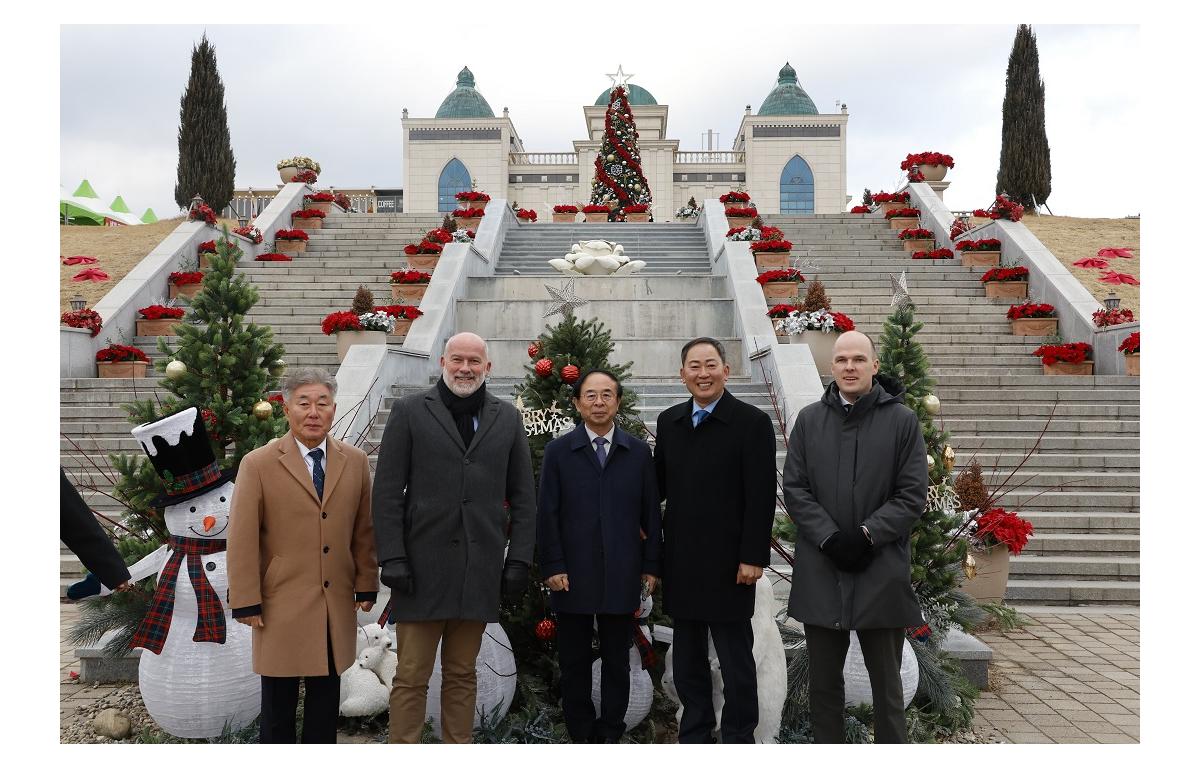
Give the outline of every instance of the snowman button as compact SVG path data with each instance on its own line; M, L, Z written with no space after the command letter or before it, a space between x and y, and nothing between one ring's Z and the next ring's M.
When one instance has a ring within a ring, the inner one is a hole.
M216 565L215 562L211 562L206 563L205 567L207 571L212 571L216 569Z

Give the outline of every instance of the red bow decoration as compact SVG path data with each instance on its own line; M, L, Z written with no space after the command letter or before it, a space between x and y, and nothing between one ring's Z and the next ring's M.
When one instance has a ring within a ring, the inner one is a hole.
M94 264L98 262L98 258L87 256L73 256L67 257L61 260L62 265Z
M1073 266L1084 268L1106 269L1109 265L1107 260L1099 258L1082 258L1072 263Z
M1100 248L1097 253L1097 257L1104 258L1134 258L1129 248Z
M1131 274L1109 271L1101 274L1100 281L1116 285L1126 284L1131 285L1140 285L1140 281Z
M95 268L90 268L82 271L75 275L72 279L74 281L105 281L109 279L109 275L105 271Z

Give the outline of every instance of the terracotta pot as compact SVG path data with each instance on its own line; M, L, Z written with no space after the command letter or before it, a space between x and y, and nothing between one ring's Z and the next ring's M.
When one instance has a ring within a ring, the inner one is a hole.
M790 260L790 251L777 251L773 252L760 252L754 254L755 263L760 272L773 269L782 269L787 268Z
M625 215L626 221L628 222L645 223L649 223L649 212L643 213L629 213Z
M819 374L825 376L832 375L832 352L834 344L841 333L836 331L827 333L817 330L806 330L790 340L794 344L805 344L809 346L815 366Z
M1027 298L1028 288L1028 281L993 281L984 283L985 291L985 295L989 298L998 298L1023 299Z
M1057 332L1058 318L1022 318L1011 320L1012 331L1014 336L1051 336Z
M469 230L478 232L478 230L481 217L475 218L468 218L454 217L455 224L457 229Z
M323 225L323 220L319 218L297 218L292 220L292 228L303 230L321 230Z
M403 338L407 335L413 321L406 318L398 318L392 331L391 335Z
M584 213L585 222L608 222L608 213Z
M275 240L275 252L284 253L302 253L306 251L307 241L301 240Z
M97 362L98 378L145 378L148 363L140 361L127 361L125 362Z
M278 169L281 180L284 184L290 183L292 178L300 173L302 170L295 166L285 166L285 167Z
M393 283L391 286L391 293L393 301L404 302L408 302L419 305L420 301L428 288L428 283L416 284L397 284Z
M927 251L933 249L935 241L931 238L923 238L921 239L913 239L903 240L904 248L906 252L911 253L919 251Z
M480 210L485 209L490 201L483 201L477 200L475 201L469 201L467 207L470 209L475 209Z
M972 267L998 267L1000 264L1001 251L962 251L961 256L963 266Z
M410 268L425 271L429 271L435 269L440 258L439 254L419 254L411 256L406 256Z
M552 213L552 219L554 223L574 223L578 214L566 213Z
M1134 353L1125 355L1125 367L1126 375L1133 376L1140 376L1140 353Z
M796 298L799 294L799 282L787 281L785 282L769 282L765 283L761 286L765 298L770 299Z
M753 217L727 217L729 228L742 227L750 227L753 221Z
M336 333L337 339L337 358L340 363L343 359L352 345L363 344L386 345L388 334L383 331L340 331Z
M947 166L941 165L930 165L922 164L917 167L924 176L926 181L931 181L935 182L944 180L948 170Z
M208 257L213 254L205 253L199 253L198 269L202 271L209 269L211 265Z
M306 201L304 205L306 209L319 210L328 214L331 210L333 206L333 202L328 202Z
M202 284L197 283L182 285L169 284L168 298L184 297L189 298L193 297L202 290Z
M1044 375L1093 375L1094 361L1088 361L1077 363L1056 362L1050 365L1043 364L1043 369Z
M889 220L890 229L895 230L900 230L919 227L919 217L894 217Z
M172 328L176 325L184 321L181 319L160 319L156 320L138 319L136 322L136 336L173 336L177 335Z
M976 564L976 576L972 579L964 580L961 586L962 590L979 601L988 602L998 602L1002 600L1006 591L1010 567L1010 553L1006 545L997 544L982 552L972 550L971 554Z
M889 211L896 210L911 206L909 204L902 201L897 202L884 202L879 204L878 210L881 214L885 214Z

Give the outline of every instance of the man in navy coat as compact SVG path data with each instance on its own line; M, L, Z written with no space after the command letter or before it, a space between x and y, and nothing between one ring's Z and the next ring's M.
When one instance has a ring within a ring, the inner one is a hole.
M608 371L594 370L581 377L573 386L573 400L584 421L574 431L550 442L545 449L538 502L537 535L540 569L551 592L551 607L556 612L563 713L572 741L616 743L623 732L629 693L629 649L642 590L653 591L659 571L661 516L655 469L649 445L614 425L623 389L616 377ZM591 650L593 623L598 626L601 663L601 713L598 720L591 698Z

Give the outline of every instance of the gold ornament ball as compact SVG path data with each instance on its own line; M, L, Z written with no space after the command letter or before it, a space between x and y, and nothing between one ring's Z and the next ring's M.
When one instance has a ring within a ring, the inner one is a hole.
M615 161L616 157L615 154L610 153L606 157L606 161L611 162Z
M977 563L972 554L968 553L965 558L963 564L963 569L965 577L969 580L974 579L977 575Z
M932 415L939 415L941 410L941 404L939 398L932 394L928 394L923 400L924 408Z
M272 376L279 377L285 373L287 369L287 364L282 360L276 360L269 365L268 370Z
M636 191L640 191L641 189L642 188L640 184L634 184L633 189Z
M928 471L933 471L936 463L935 458L931 455L927 454L927 467Z
M171 380L179 380L187 371L187 367L182 361L174 360L166 364L165 373L166 377Z
M955 453L952 447L947 444L944 449L943 454L943 461L948 472L953 470L955 459Z
M253 407L252 411L254 416L260 421L264 421L270 418L273 413L273 408L270 402L264 401L258 401Z

